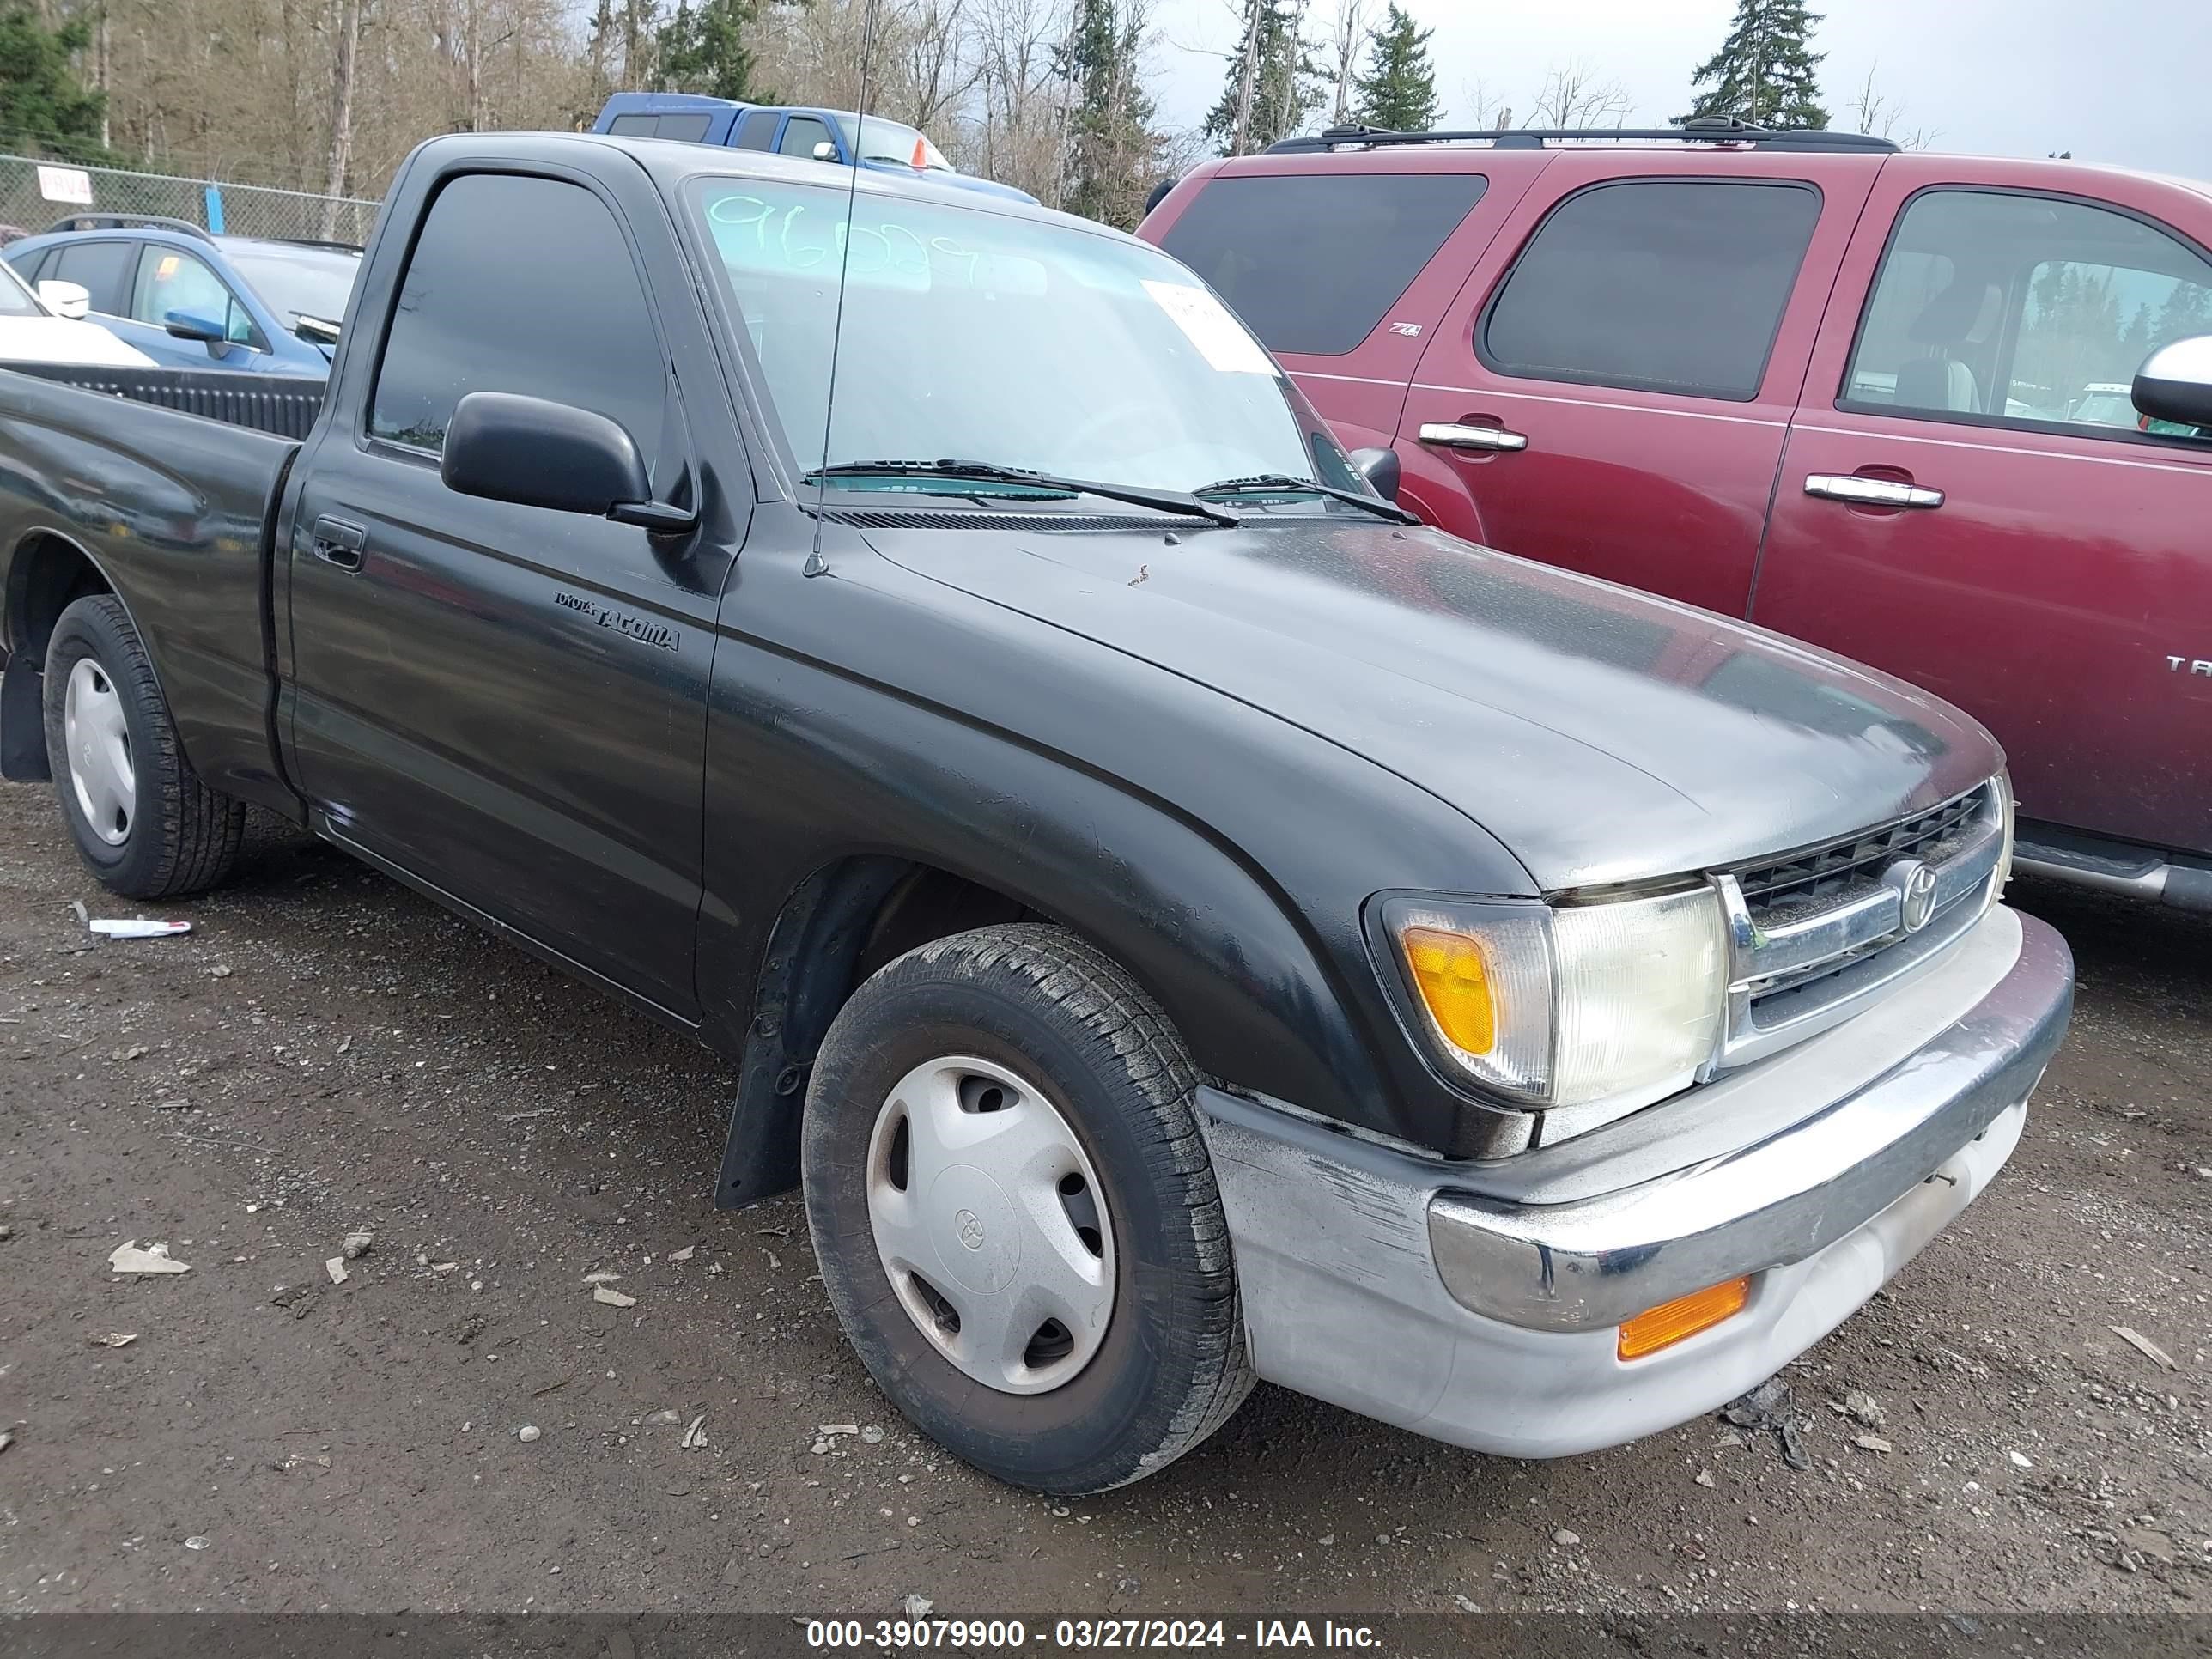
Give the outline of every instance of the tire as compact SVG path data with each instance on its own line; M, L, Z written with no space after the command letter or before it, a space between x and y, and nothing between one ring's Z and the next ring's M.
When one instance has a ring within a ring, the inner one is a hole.
M1199 1443L1230 1417L1254 1386L1227 1224L1193 1105L1196 1069L1162 1011L1113 960L1059 927L1020 923L989 927L924 945L888 964L858 988L833 1023L813 1068L803 1121L802 1177L808 1218L826 1290L845 1333L880 1389L921 1429L961 1459L1009 1484L1061 1496L1099 1492L1153 1473ZM1103 1323L1048 1319L1018 1361L960 1352L981 1298L970 1285L928 1282L942 1262L964 1274L1009 1244L969 1237L996 1228L1019 1251L998 1306L1060 1257L1062 1212L1030 1226L1021 1181L1031 1198L1054 1194L1110 1283L1092 1291ZM958 1103L955 1130L1010 1123L1044 1150L1010 1176L994 1143L978 1142L947 1164L935 1130L919 1131L928 1098ZM1012 1194L1004 1210L982 1199L951 1210L979 1167L994 1176L974 1190ZM915 1231L884 1222L913 1193ZM985 1123L1001 1084L1012 1091L1014 1110ZM1073 1173L1054 1177L1036 1159L1065 1158ZM922 1279L890 1262L924 1261Z
M107 890L133 898L171 897L203 890L223 881L234 864L243 836L246 807L203 786L187 762L144 647L119 599L105 594L79 599L64 610L49 643L43 680L45 732L52 774L64 822L83 861ZM72 678L81 676L78 755L71 754L70 720Z

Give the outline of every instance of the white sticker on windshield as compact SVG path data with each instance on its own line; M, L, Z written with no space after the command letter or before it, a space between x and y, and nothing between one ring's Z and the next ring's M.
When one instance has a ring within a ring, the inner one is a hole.
M1210 290L1194 285L1145 280L1141 285L1197 348L1211 366L1220 372L1274 374L1277 368L1260 345Z

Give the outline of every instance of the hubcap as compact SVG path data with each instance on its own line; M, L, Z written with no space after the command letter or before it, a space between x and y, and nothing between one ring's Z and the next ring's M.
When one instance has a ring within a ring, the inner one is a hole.
M1116 1285L1111 1223L1091 1163L1066 1121L1037 1087L990 1060L956 1055L919 1065L899 1081L880 1108L868 1148L866 1188L869 1216L879 1257L905 1310L926 1338L964 1374L1004 1393L1040 1394L1073 1380L1091 1359L1105 1334Z
M127 839L135 814L135 772L122 702L108 676L96 661L86 657L76 664L66 684L64 726L70 784L82 815L94 834L107 845L118 846Z

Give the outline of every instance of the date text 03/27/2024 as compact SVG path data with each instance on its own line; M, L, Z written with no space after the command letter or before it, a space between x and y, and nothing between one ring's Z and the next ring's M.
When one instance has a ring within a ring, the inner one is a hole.
M1296 1648L1373 1650L1382 1644L1370 1626L1297 1619L1261 1619L1243 1625L1222 1620L1118 1619L1062 1619L1031 1628L1021 1620L921 1619L866 1621L854 1620L807 1620L805 1646L820 1651L936 1649L986 1652L1036 1646L1065 1650L1226 1648L1234 1644L1261 1649Z

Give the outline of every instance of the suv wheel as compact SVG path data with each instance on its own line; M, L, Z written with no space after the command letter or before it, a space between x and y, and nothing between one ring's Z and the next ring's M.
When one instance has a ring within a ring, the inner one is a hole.
M924 945L886 966L856 990L831 1027L812 1074L802 1146L805 1198L824 1283L841 1323L878 1386L921 1428L964 1460L1009 1483L1064 1495L1103 1490L1163 1468L1224 1423L1253 1385L1224 1217L1192 1105L1196 1072L1162 1012L1117 964L1062 928L1028 923L988 927Z
M64 611L48 645L44 676L45 727L49 760L65 824L83 860L104 886L122 896L143 898L173 896L211 886L228 874L242 840L246 809L203 786L187 763L144 647L120 601L109 594L76 599Z

